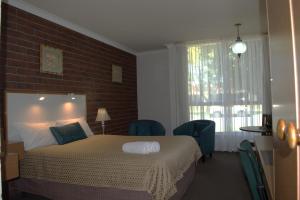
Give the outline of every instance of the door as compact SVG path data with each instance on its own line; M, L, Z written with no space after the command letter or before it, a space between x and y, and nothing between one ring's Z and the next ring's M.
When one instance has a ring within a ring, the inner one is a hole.
M274 142L274 149L273 153L274 157L274 186L273 191L276 200L299 200L299 182L298 177L299 173L298 169L299 165L299 148L298 144L294 149L290 148L287 142L288 137L287 128L291 122L293 124L299 129L299 91L298 76L300 69L299 65L297 65L297 54L299 58L298 48L300 47L299 41L300 39L299 33L300 19L299 12L300 14L299 0L267 0L268 25L271 74L272 105ZM282 132L277 131L277 124L279 119L283 119L281 128ZM279 133L283 133L280 140L278 136Z
M4 80L5 80L4 64L3 64L1 59L0 63L1 67L0 68L0 155L1 153L0 160L0 200L2 200L2 183L3 169L2 171L4 160L2 156L3 155L2 153L5 147L3 138L4 134L4 130L3 132L4 126L4 112L3 114L4 108ZM1 8L2 2L1 0L0 1L0 38L1 36L1 16L2 6ZM2 45L2 43L0 46L1 49ZM1 52L0 54L1 56Z

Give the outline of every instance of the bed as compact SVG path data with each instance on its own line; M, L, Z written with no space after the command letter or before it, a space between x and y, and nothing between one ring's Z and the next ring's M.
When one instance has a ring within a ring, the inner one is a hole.
M35 147L25 152L24 158L21 162L20 167L20 178L9 183L11 192L25 192L40 195L50 199L65 200L69 199L80 200L84 199L97 200L130 200L134 199L149 200L180 199L190 184L195 174L196 164L201 155L200 150L196 142L192 137L186 136L128 136L106 135L91 135L88 138L62 145L55 144L44 146ZM122 144L133 141L156 141L160 143L160 152L143 155L126 153L122 151ZM8 109L8 113L17 113ZM14 110L19 106L13 105ZM15 119L10 115L10 119ZM51 108L53 111L53 104Z
M24 159L21 163L21 179L14 182L13 187L21 191L26 191L30 193L42 195L51 199L87 199L99 199L99 195L108 195L107 199L130 199L127 194L132 190L132 195L136 195L144 198L133 198L136 199L169 199L177 193L176 183L182 179L185 173L189 173L188 169L195 170L194 165L201 155L198 147L193 138L185 136L169 137L116 136L110 135L100 136L96 135L86 139L63 145L54 145L46 147L38 148L26 152ZM161 145L161 152L147 155L142 155L123 153L121 147L124 142L135 141L159 141ZM64 194L64 188L73 187L83 192L78 193L70 193ZM39 183L45 186L44 188L34 188ZM62 189L46 186L56 185ZM86 190L95 192L84 192ZM70 198L70 194L75 195Z

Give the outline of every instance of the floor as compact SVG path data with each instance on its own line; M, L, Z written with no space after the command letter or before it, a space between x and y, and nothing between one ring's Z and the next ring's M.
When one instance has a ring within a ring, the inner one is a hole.
M224 153L219 152L215 153L212 159L208 159L205 163L200 163L197 168L196 176L193 182L182 200L221 200L251 200L251 195L244 175L242 169L238 153Z
M207 159L205 163L199 162L197 169L196 177L188 190L182 200L221 200L251 200L251 195L249 191L245 177L244 177L240 162L239 157L237 153L223 153L219 152L215 153L212 159ZM20 197L14 200L46 200L42 198L31 196L25 197Z

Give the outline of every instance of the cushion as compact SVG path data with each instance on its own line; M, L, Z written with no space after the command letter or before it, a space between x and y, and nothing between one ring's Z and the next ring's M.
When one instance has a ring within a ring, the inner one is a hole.
M55 126L61 126L66 125L72 123L79 122L80 125L84 131L86 135L86 136L90 137L90 136L94 135L85 119L83 118L74 118L72 119L60 120L56 121Z
M25 150L29 150L38 147L48 146L50 145L57 144L57 143L54 137L51 133L49 129L49 127L54 125L54 122L44 122L42 123L18 123L14 124L15 129L19 134L21 139L24 143L24 146Z
M50 127L50 129L55 138L59 145L60 144L64 144L87 138L87 137L84 131L78 122L73 123L62 126L54 127Z

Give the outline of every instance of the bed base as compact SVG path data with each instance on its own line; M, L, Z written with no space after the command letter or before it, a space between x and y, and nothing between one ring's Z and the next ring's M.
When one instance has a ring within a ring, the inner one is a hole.
M28 193L45 197L49 199L56 200L87 200L85 199L94 200L153 200L150 194L144 191L136 191L120 189L113 188L95 187L84 186L72 184L67 184L36 179L21 178L16 180L9 183L9 186L11 198L9 199L14 199L13 196L19 193ZM192 163L188 169L184 174L183 178L176 183L177 191L169 200L180 200L183 196L192 182L196 172L196 164Z

